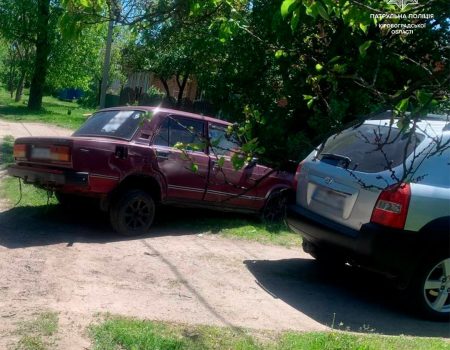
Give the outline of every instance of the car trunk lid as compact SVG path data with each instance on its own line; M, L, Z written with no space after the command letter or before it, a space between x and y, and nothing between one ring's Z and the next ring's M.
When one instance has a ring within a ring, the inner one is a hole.
M14 155L17 163L22 163L42 165L53 165L59 167L68 168L72 168L72 157L73 139L69 137L27 137L25 138L18 138L15 142L14 151Z

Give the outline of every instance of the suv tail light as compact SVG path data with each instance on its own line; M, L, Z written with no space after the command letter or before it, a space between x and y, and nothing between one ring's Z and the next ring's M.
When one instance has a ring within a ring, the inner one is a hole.
M381 192L371 216L371 222L398 229L403 229L405 224L408 211L411 194L410 185L402 183L404 184L390 186Z
M298 183L298 179L299 175L301 172L304 162L305 161L303 161L299 163L297 167L293 181L293 188L296 189L297 189Z

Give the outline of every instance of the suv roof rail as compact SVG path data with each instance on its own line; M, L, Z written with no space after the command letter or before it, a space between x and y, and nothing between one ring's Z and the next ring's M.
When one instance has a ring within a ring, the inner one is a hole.
M420 120L440 121L444 121L450 122L450 114L448 113L437 114L435 113L429 113L425 115L419 117ZM392 117L393 111L394 110L386 110L384 111L383 111L371 114L366 120L372 120L387 119ZM404 112L407 116L411 115L411 112Z

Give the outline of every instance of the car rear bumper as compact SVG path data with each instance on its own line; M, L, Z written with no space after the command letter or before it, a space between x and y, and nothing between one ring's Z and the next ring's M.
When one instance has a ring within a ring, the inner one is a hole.
M299 233L306 240L314 245L333 249L342 253L349 259L357 263L391 275L400 276L409 279L412 272L423 253L420 248L423 243L419 233L415 232L388 228L377 224L369 223L363 225L360 230L354 230L334 222L317 214L296 205L290 205L287 212L287 225L295 232Z
M22 178L25 183L29 183L48 188L68 186L87 187L89 182L89 174L85 172L78 172L67 170L50 169L19 166L15 165L8 168L8 174L11 176Z

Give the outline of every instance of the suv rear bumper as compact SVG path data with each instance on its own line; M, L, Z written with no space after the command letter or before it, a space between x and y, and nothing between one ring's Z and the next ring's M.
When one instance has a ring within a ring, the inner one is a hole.
M392 229L376 224L370 223L364 224L359 231L341 225L297 205L290 205L287 212L287 225L295 232L301 234L303 238L314 245L334 250L343 254L346 258L359 264L387 274L400 277L408 282L425 249L421 249L421 239L418 232Z

